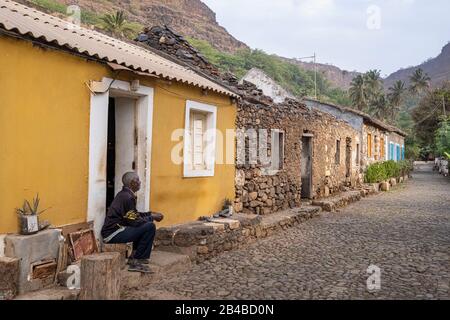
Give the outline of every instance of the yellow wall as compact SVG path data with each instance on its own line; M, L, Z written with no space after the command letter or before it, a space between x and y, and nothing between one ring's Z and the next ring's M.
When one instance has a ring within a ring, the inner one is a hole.
M39 191L42 208L52 207L40 217L58 226L86 221L87 213L88 184L89 118L90 93L84 83L89 80L98 80L112 75L108 68L101 64L58 51L38 48L27 42L0 36L0 233L17 232L17 220L14 208L20 206L24 198L30 199ZM234 128L235 108L227 97L214 94L202 97L200 89L175 83L167 87L173 94L162 89L154 80L141 78L141 84L155 87L153 127L153 145L151 179L151 209L166 213L165 225L192 220L201 215L210 214L219 208L224 197L234 198L234 165L216 165L215 177L182 179L182 165L173 165L170 159L171 147L177 143L169 141L173 129L184 127L184 108L186 99L196 99L218 105L218 129ZM128 75L123 75L120 80L129 80Z

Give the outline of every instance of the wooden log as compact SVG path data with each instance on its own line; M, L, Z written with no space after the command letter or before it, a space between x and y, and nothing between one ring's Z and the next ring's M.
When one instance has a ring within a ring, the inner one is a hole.
M81 285L80 300L116 300L120 299L121 284L120 261L120 253L114 252L106 252L82 257L81 264Z
M128 248L127 244L103 244L102 248L102 252L116 252L120 253L120 264L122 269L126 267L126 261Z

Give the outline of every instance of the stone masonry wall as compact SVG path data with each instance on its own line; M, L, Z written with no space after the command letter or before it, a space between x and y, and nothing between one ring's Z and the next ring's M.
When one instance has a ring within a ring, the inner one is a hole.
M356 164L356 145L359 141L359 133L347 124L330 115L314 110L310 110L302 103L296 100L287 100L280 104L272 103L270 98L264 96L251 84L246 82L238 87L244 97L238 104L238 114L235 126L239 129L267 129L270 138L270 130L278 129L284 132L284 160L283 169L272 175L263 174L265 166L260 163L254 164L237 164L236 177L236 190L235 209L244 213L267 214L281 210L301 205L301 156L302 146L301 139L304 133L314 134L312 172L314 198L324 197L341 190L347 186L355 186L359 179L359 168ZM351 146L350 176L347 177L346 160L346 149L347 137ZM340 158L340 164L335 164L336 142L337 138L341 141ZM271 151L270 140L268 137L268 155Z
M386 155L389 149L386 149L386 145L387 137L386 132L380 129L370 125L364 123L363 130L363 143L362 156L363 166L364 170L370 164L386 160ZM372 136L372 155L370 158L368 155L368 136L369 132ZM381 139L384 139L384 155L381 154Z

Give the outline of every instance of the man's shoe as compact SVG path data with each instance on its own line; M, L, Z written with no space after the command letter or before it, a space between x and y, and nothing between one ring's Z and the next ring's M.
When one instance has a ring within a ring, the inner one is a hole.
M130 265L128 269L129 272L138 272L142 273L151 274L155 272L153 271L146 265L141 264L137 263L137 264Z
M136 263L147 265L149 265L150 261L149 263L149 259L135 259Z

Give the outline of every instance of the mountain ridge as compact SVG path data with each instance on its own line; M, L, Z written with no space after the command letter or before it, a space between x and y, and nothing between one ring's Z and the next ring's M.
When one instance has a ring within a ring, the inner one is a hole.
M444 82L450 80L450 42L448 42L442 49L440 54L433 58L429 59L423 63L416 66L409 67L400 69L390 75L384 79L384 84L385 88L392 86L394 82L399 80L404 81L407 85L409 82L409 76L417 69L421 68L431 79L431 86L436 87L440 85Z
M83 9L98 15L123 10L128 20L137 22L147 27L166 25L181 35L206 41L218 50L232 54L243 49L251 49L245 43L237 39L218 23L215 12L200 0L104 0L99 1L87 0L16 0L20 2L39 7L49 7L53 4L76 5ZM385 88L389 88L397 79L409 83L409 76L418 68L422 68L431 78L432 87L439 85L444 81L450 79L450 43L446 44L438 56L419 65L398 70L383 79ZM353 78L363 73L355 71L348 71L331 64L317 63L317 70L326 77L332 86L345 90L349 88ZM289 58L273 55L283 61L291 63L305 70L314 70L314 63L301 61L294 58Z

